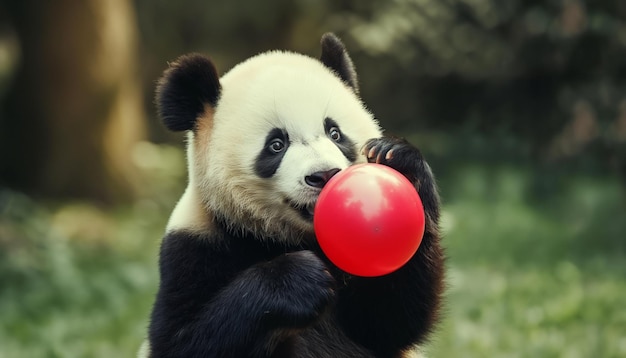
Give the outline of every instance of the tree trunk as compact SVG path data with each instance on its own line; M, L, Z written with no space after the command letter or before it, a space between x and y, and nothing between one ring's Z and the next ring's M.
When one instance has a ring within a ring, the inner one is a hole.
M0 121L0 184L15 188L33 196L49 198L80 198L105 203L111 203L132 197L138 187L138 172L132 161L131 151L134 144L144 137L145 125L140 80L137 69L137 35L135 15L130 0L95 0L83 1L63 0L49 1L21 0L7 2L9 18L16 30L21 46L20 64L14 83L5 100Z

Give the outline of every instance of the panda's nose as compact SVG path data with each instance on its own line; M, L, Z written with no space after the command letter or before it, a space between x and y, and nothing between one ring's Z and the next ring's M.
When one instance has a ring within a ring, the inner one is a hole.
M305 177L305 181L307 185L320 189L324 187L327 182L336 174L341 170L337 168L332 169L327 171L321 171L315 172Z

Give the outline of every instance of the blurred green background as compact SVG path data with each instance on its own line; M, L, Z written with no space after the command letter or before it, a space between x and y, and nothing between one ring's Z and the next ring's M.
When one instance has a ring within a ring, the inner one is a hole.
M158 280L157 265L158 248L164 225L186 182L182 135L167 133L156 117L152 99L155 82L170 60L192 50L210 55L222 73L249 56L270 49L286 49L319 56L319 37L326 31L334 31L346 42L359 72L363 99L390 132L406 136L424 152L439 180L443 202L444 245L448 255L448 289L442 325L425 349L429 357L626 357L626 15L626 2L619 0L517 0L263 1L245 0L223 1L107 0L69 1L0 0L0 357L133 357L144 337Z

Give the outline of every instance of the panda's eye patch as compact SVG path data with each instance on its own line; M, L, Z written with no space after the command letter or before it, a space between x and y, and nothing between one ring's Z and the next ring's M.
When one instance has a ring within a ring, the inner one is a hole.
M325 131L328 137L333 141L337 143L339 143L343 142L344 138L342 133L338 125L334 120L330 118L326 118L324 121L324 125Z
M341 133L337 127L332 127L329 131L329 136L333 141L337 142L341 140Z
M275 153L279 153L283 151L285 148L285 144L283 140L279 138L275 138L269 143L268 148L271 152Z
M345 156L350 162L355 162L357 158L357 151L355 143L344 133L340 130L337 122L331 118L328 117L324 119L324 127L325 133L335 144L342 152Z
M273 128L267 135L263 146L256 158L254 166L254 169L258 176L262 178L270 178L275 174L288 148L290 143L288 134L286 130L279 128Z

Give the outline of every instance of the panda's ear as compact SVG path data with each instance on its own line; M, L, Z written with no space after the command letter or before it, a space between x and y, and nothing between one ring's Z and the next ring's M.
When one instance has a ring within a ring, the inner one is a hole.
M332 33L325 33L321 39L321 43L322 51L320 61L327 67L340 77L342 81L346 83L357 95L359 92L358 81L354 65L344 45L336 35Z
M163 77L159 80L156 93L156 103L159 115L168 129L175 131L194 130L197 119L207 110L207 106L214 108L217 104L220 95L221 87L216 69L211 60L205 56L198 54L190 54L179 57L164 73Z

